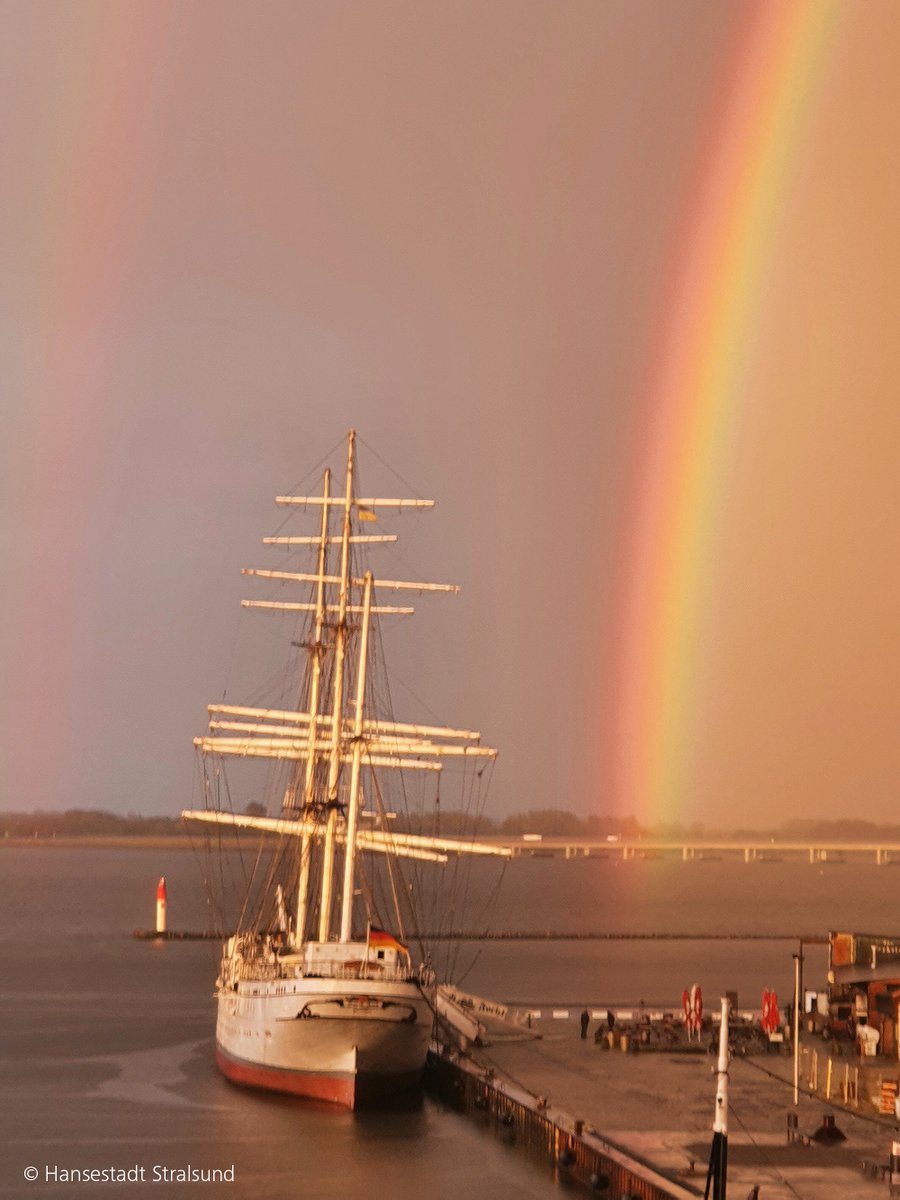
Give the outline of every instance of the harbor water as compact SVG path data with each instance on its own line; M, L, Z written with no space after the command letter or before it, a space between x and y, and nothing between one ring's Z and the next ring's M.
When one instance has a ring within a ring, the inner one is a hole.
M2 850L3 1081L1 1115L7 1150L0 1175L0 1195L15 1197L136 1197L153 1185L161 1195L217 1195L272 1200L290 1197L420 1197L424 1189L436 1200L467 1195L543 1197L558 1193L554 1179L460 1118L427 1099L409 1111L355 1115L234 1088L218 1075L212 1062L216 942L136 942L131 930L152 925L157 878L167 876L171 929L213 926L196 855L177 849L6 848ZM896 934L891 915L900 910L900 871L861 862L823 866L791 861L748 864L725 860L685 863L671 859L621 862L613 857L592 859L520 859L507 864L498 893L496 868L477 863L451 923L459 929L625 935L607 940L487 940L436 943L436 967L453 966L456 981L471 992L532 1007L679 1003L682 989L698 982L709 1001L726 990L737 992L741 1008L758 1008L762 987L774 987L787 1003L799 938L841 928ZM62 1170L144 1169L144 1182L67 1182ZM824 951L805 946L807 986L824 985ZM235 1179L192 1183L157 1172L232 1170Z

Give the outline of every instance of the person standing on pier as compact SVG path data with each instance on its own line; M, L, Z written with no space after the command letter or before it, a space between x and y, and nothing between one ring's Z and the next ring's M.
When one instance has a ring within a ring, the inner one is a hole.
M581 1026L581 1036L582 1040L586 1040L590 1017L589 1012L585 1009L581 1014L580 1020Z

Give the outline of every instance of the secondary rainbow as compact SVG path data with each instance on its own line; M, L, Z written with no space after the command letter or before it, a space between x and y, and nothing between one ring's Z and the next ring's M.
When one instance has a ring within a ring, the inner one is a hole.
M87 583L95 516L114 507L103 493L105 470L130 384L123 376L120 350L138 323L130 294L156 161L142 137L153 105L156 63L168 32L170 4L73 8L70 14L23 13L20 35L32 39L36 58L59 52L45 64L45 88L35 87L9 119L15 125L11 171L33 178L33 194L17 228L23 254L30 255L27 283L12 329L19 351L9 364L3 469L15 506L30 522L7 556L13 563L0 648L8 694L16 697L4 771L10 795L26 797L25 802L64 804L64 777L76 748L86 740L78 722L81 660L98 652L84 631L99 623ZM57 734L39 741L35 732L51 726Z

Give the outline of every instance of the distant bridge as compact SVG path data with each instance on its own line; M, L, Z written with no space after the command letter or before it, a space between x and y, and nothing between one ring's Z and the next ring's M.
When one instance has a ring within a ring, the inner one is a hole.
M801 841L774 841L770 839L698 840L600 839L525 834L508 837L494 836L477 839L483 842L508 848L514 856L579 858L584 857L615 858L625 861L664 858L679 858L686 862L700 862L726 858L742 859L747 864L779 861L786 857L803 859L812 864L840 864L851 860L870 859L877 865L900 864L900 842L868 842L807 840Z

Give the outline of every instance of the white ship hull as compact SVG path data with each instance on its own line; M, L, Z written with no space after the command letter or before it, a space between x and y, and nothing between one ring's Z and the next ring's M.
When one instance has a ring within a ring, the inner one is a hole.
M219 991L216 1040L218 1065L227 1078L237 1083L317 1099L353 1108L372 1100L397 1095L416 1087L420 1081L431 1033L432 1010L418 985L409 981L298 978L242 981L235 990Z

